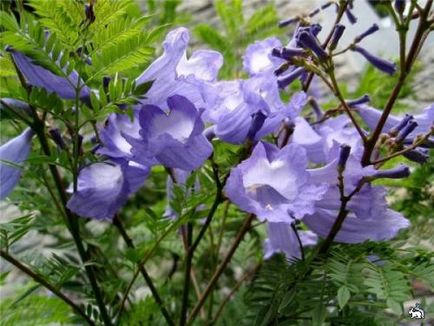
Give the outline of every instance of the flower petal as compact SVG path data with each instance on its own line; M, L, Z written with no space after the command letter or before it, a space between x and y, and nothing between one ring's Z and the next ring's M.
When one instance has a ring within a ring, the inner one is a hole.
M20 164L26 160L30 152L33 133L31 129L27 128L18 136L10 140L6 143L0 146L0 200L8 196L9 194L17 184L21 175L21 169L7 164L8 161L14 164Z

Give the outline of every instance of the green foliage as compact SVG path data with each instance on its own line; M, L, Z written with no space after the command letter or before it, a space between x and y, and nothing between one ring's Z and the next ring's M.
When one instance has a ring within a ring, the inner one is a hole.
M262 7L256 11L248 18L244 16L243 9L243 2L240 0L217 0L214 4L216 12L224 29L221 33L217 28L208 24L198 24L194 29L196 36L203 42L222 53L224 57L224 66L220 72L221 78L227 78L240 75L242 62L238 59L244 52L246 47L253 42L271 36L279 35L283 31L277 28L278 18L275 7L271 4Z

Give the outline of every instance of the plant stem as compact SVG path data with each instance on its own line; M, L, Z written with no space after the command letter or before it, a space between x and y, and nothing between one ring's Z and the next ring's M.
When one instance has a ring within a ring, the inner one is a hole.
M46 288L62 300L68 305L78 314L90 325L95 325L95 323L86 315L82 309L53 285L51 284L42 277L34 272L29 268L10 255L10 254L0 249L0 256L2 257L17 268L30 277L35 281L40 284Z
M186 323L189 298L189 290L190 286L191 274L192 260L194 251L191 250L192 246L191 247L193 232L191 223L187 223L186 234L186 243L187 253L184 280L183 295L182 300L181 313L180 322L180 326L184 326Z
M89 263L90 262L90 258L83 245L79 232L79 225L77 217L67 208L67 197L60 174L57 168L54 164L49 164L48 166L54 180L55 185L60 197L64 211L66 215L68 228L72 236L90 282L92 288L95 295L95 299L99 308L103 320L105 325L112 325L112 323L105 306L102 294L98 285L94 269ZM44 130L44 123L39 119L35 110L33 108L35 122L33 128L40 142L44 154L49 157L51 156L51 152Z
M188 319L187 325L189 325L193 322L199 311L205 302L208 296L213 289L216 283L221 275L224 271L245 235L249 229L251 223L255 216L254 214L250 214L242 226L235 239L233 244L229 250L229 251L213 275L202 295L195 307L193 309Z
M339 12L338 12L334 23L326 39L322 45L323 48L326 48L329 43L330 42L333 35L334 29L335 26L339 23L342 18L349 3L349 1L341 1L339 7ZM303 86L303 91L307 92L310 86L314 76L314 75L312 71L308 76L306 82Z
M246 280L257 272L261 266L261 263L258 263L252 270L245 273L244 275L237 283L231 291L225 298L220 305L214 318L213 319L212 324L215 324L218 319L223 311L226 305L241 286L244 282Z
M175 324L170 315L166 309L164 304L150 276L143 265L139 265L139 269L153 296L155 301L157 304L168 325L174 326ZM113 224L118 230L126 244L130 248L136 248L132 240L127 233L122 223L117 215L113 220Z
M395 103L399 95L401 89L404 84L407 77L410 72L419 50L425 38L424 37L426 30L430 26L427 26L427 19L433 0L428 0L424 9L421 14L417 30L407 57L405 59L405 42L404 31L400 31L400 53L401 69L399 79L392 92L385 106L381 116L372 134L367 141L361 162L363 166L371 165L371 156L379 137ZM405 67L403 71L402 67Z

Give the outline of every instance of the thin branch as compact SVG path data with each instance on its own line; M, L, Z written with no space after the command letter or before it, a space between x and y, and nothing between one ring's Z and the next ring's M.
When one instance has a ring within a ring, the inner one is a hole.
M10 255L10 254L0 249L0 256L2 257L17 268L30 277L35 281L40 284L46 288L62 300L68 305L78 314L90 325L95 325L95 323L87 316L83 310L64 294L58 289L53 285L48 282L42 277L34 272L29 268Z
M154 299L158 306L168 325L174 326L175 324L170 315L166 309L164 304L150 276L143 265L140 265L138 268L150 290ZM129 248L135 248L133 241L129 236L124 228L122 223L117 215L113 220L113 225L117 228L123 239Z
M326 39L322 45L323 48L326 48L331 40L333 35L335 26L340 22L346 10L349 3L349 1L344 1L339 7L339 11L337 15L334 23ZM303 86L303 91L307 92L310 86L314 76L314 72L311 72L308 76L306 82Z
M231 291L225 298L220 305L216 314L213 320L212 324L215 324L218 319L223 311L226 305L241 286L246 280L257 272L261 266L261 263L259 263L250 271L246 272L243 276L237 283Z
M229 250L227 254L213 275L202 295L195 307L193 309L188 319L187 325L189 325L193 322L199 311L204 304L209 294L210 294L221 275L224 271L245 235L249 229L251 223L255 216L254 214L250 214L245 221L237 235L235 239L233 244Z
M392 92L385 106L381 116L372 134L369 138L366 144L361 163L364 166L371 164L371 156L379 137L388 118L398 97L408 75L416 58L417 54L425 39L424 35L428 27L426 20L433 2L433 0L428 0L424 9L421 13L418 26L409 52L405 59L405 36L404 35L405 31L400 32L400 53L401 69L399 79Z

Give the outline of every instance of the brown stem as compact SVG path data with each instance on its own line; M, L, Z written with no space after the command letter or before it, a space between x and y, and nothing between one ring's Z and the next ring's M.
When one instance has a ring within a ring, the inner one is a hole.
M68 305L78 314L86 320L89 325L95 325L95 323L86 315L82 309L53 285L48 282L42 277L35 273L29 268L23 264L13 257L8 253L6 251L0 250L0 256L2 257L17 268L30 277L35 281L43 286L49 290L55 295L65 302Z
M223 272L233 256L242 240L249 229L251 223L255 216L254 214L250 214L242 226L235 239L233 244L229 250L229 251L213 275L202 295L195 307L193 309L188 319L187 325L191 324L197 315L199 311L205 302L209 294L210 294L219 278Z
M401 70L399 79L392 92L385 106L377 125L372 134L367 141L361 162L363 166L371 165L371 156L379 137L396 101L415 60L418 52L424 40L424 35L427 28L427 23L426 19L434 0L428 0L420 18L417 30L409 52L405 61L405 65L401 63L402 68L405 66L405 70ZM400 37L400 53L402 53L405 46L405 37ZM403 60L402 54L400 59Z
M154 299L158 306L168 325L174 326L175 324L170 316L170 315L166 309L164 304L150 276L143 265L139 265L139 269L154 298ZM122 223L117 215L113 220L113 225L117 228L123 239L129 248L136 248L132 240L127 233Z
M261 263L258 263L252 270L245 273L244 275L237 283L231 291L225 298L220 305L214 318L213 319L212 324L215 324L218 319L223 311L226 305L241 286L248 278L256 273L261 266Z

